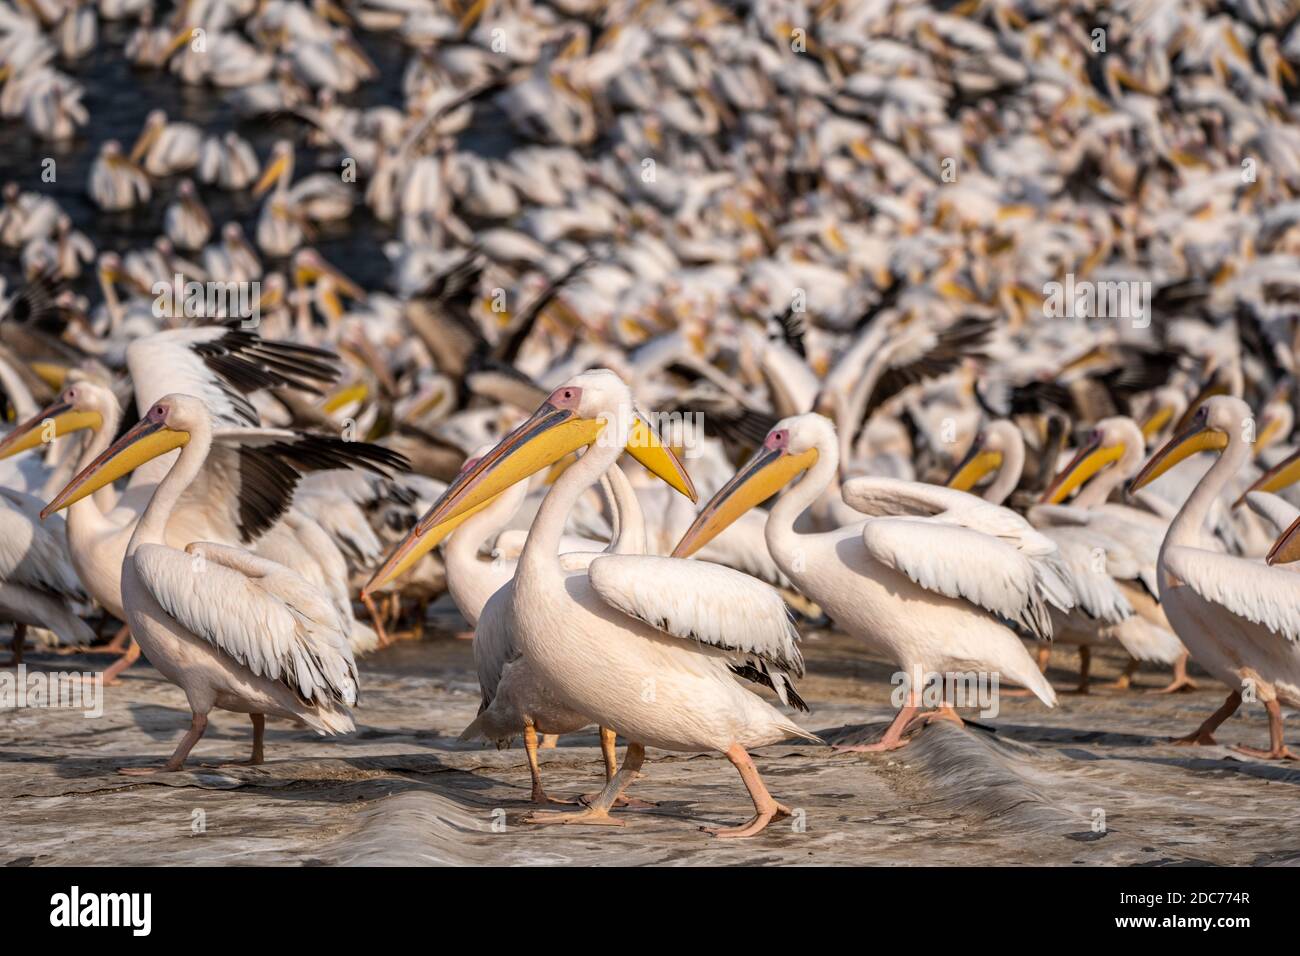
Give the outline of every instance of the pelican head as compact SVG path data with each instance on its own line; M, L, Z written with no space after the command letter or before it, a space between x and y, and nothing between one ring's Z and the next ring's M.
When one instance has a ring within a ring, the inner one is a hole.
M465 467L367 584L363 592L367 595L387 585L435 545L468 514L485 506L503 491L585 447L597 445L611 421L627 421L627 451L647 469L693 501L697 499L693 483L678 457L660 441L644 418L634 409L630 390L616 374L606 369L596 369L579 374L552 392L545 402L526 420L480 458Z
M1130 418L1117 417L1100 420L1073 459L1052 481L1041 497L1040 503L1058 504L1098 473L1127 457L1133 464L1129 467L1135 467L1146 445L1141 431Z
M68 485L41 511L41 518L68 507L151 460L187 444L194 430L208 426L208 411L200 400L191 396L170 394L155 402L143 418L71 480Z
M1142 432L1147 441L1152 441L1172 422L1179 420L1185 413L1188 402L1185 394L1179 389L1173 386L1163 386L1151 392L1151 401L1141 425Z
M1253 417L1249 407L1244 401L1228 395L1218 395L1206 399L1196 410L1187 426L1154 454L1132 481L1130 492L1136 491L1148 484L1182 461L1199 452L1211 450L1220 452L1227 448L1233 435L1243 435L1245 429L1253 426Z
M116 409L117 401L111 390L88 381L81 381L66 387L55 401L28 420L14 427L0 442L0 461L76 431L100 428L109 409Z
M266 167L257 183L253 187L252 194L255 198L260 197L287 173L291 172L294 155L293 144L287 140L278 140L272 148L271 156Z
M801 473L816 464L823 449L835 449L838 442L834 426L827 417L814 413L807 413L782 420L767 434L762 445L750 459L714 496L700 511L693 523L676 545L672 557L689 557L719 534L746 512L770 498Z
M965 457L958 465L948 480L948 487L969 492L987 475L1001 470L1008 454L1012 452L1014 442L1020 439L1018 433L1014 435L1008 433L1016 431L1016 426L1004 419L990 423L977 435Z

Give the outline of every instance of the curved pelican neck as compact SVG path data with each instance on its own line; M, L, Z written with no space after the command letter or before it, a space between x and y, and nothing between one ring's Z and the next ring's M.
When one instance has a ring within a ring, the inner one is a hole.
M558 550L567 516L585 491L597 482L623 452L628 440L632 415L604 415L605 427L593 445L589 446L582 456L559 477L544 498L531 527L517 569L517 581L523 581L535 574L559 574Z
M614 519L614 536L605 552L616 554L648 554L647 531L643 512L635 490L620 465L616 462L606 472L605 479L608 484Z
M1005 431L1004 446L1002 450L1003 460L993 481L987 486L982 496L985 501L999 505L1003 504L1019 484L1023 473L1026 454L1024 439L1017 427Z
M1205 525L1210 511L1222 491L1250 457L1251 447L1235 433L1230 436L1228 445L1215 462L1205 473L1171 523L1162 546L1162 551L1171 546L1183 546L1198 547L1202 546Z
M803 536L794 529L795 521L836 481L839 467L839 451L837 438L821 436L815 444L818 454L817 460L792 487L782 493L769 513L765 528L765 539L773 556L788 555L798 547L798 540Z
M201 471L211 446L212 433L210 424L205 420L196 427L189 430L189 442L180 449L180 454L165 477L159 482L132 536L127 549L128 557L142 544L165 544L165 534L168 521L180 497Z

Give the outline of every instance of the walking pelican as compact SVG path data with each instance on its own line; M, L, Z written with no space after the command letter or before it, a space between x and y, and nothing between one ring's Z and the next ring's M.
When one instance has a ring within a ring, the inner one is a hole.
M777 502L767 518L766 541L774 559L798 589L818 603L833 620L901 665L908 682L908 698L880 742L839 748L857 752L884 751L904 745L903 734L916 716L923 683L938 675L977 670L1025 686L1048 706L1055 706L1057 696L1019 640L1021 634L1044 640L1052 638L1049 606L1068 612L1075 602L1053 543L1013 512L957 490L888 478L854 478L842 484L843 501L869 518L826 533L797 533L794 521L826 491L838 472L840 445L830 419L810 412L779 421L750 461L707 503L674 549L674 557L689 557L741 515L803 475ZM960 722L950 703L933 715Z
M121 571L121 590L129 628L153 665L186 693L192 715L190 728L162 768L121 768L122 773L135 775L179 770L207 727L208 714L214 707L250 715L255 735L250 764L262 763L266 714L299 720L320 734L344 734L355 728L349 710L358 700L358 678L345 624L328 597L291 570L239 548L205 542L192 542L183 551L166 545L168 520L186 488L199 477L213 443L212 417L201 400L172 393L155 402L143 419L79 473L42 512L42 517L72 505L148 461L180 448L180 453L156 488L130 539Z
M565 574L557 553L567 515L576 502L622 454L635 430L630 390L614 372L598 368L578 375L555 390L536 412L455 482L402 546L414 550L421 532L474 508L522 479L586 446L588 450L555 481L537 513L515 574L510 612L513 636L535 679L562 705L629 739L624 765L587 810L571 813L533 814L530 822L611 824L609 809L642 766L646 745L677 751L723 752L741 774L755 807L754 816L743 826L710 830L719 837L750 837L790 810L771 798L747 750L795 736L818 739L735 681L736 675L773 687L783 699L791 699L789 672L799 677L804 669L787 609L775 590L732 569L656 556L600 555L585 573ZM655 473L676 486L682 482L657 454L648 462Z

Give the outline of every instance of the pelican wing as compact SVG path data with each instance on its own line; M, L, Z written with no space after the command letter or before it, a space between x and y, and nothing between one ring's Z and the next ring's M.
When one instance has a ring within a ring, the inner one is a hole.
M806 709L784 671L802 677L805 665L797 645L798 634L784 601L774 589L740 572L703 561L639 555L601 555L592 561L587 574L593 589L612 607L672 637L698 641L727 652L734 673L774 689L783 702Z
M208 542L194 542L183 552L160 545L141 545L135 554L136 569L143 584L168 614L197 637L220 649L259 676L282 683L306 702L338 701L352 706L357 701L358 681L356 666L348 641L348 630L327 595L284 566L236 548Z
M387 477L408 466L403 456L377 445L287 429L269 428L215 429L206 467L185 491L183 501L202 507L215 528L229 533L229 539L250 543L270 528L291 504L300 478L308 472L355 468L364 469Z
M61 516L52 515L43 522L40 517L42 502L31 496L14 490L0 488L0 580L81 601L87 598L76 573L69 560L66 541L66 524Z
M202 399L219 425L258 425L258 414L246 396L261 389L284 387L319 393L318 383L335 382L340 374L337 357L330 352L303 345L261 338L255 333L230 324L168 330L138 338L127 347L127 365L136 387L137 407L143 412L153 402L170 393L185 393Z
M475 629L473 647L475 664L482 694L480 713L491 704L508 663L520 656L513 639L510 618L513 582L508 582L490 597L482 611Z
M1272 568L1260 562L1196 548L1175 546L1166 549L1163 560L1167 570L1202 598L1293 642L1300 638L1300 576L1280 568Z
M855 478L843 483L843 501L864 514L881 516L864 523L863 540L871 556L901 572L918 585L949 597L968 600L995 614L1020 631L1045 640L1053 636L1048 604L1067 612L1075 606L1075 594L1055 543L1011 510L987 503L968 493L933 485L888 478Z

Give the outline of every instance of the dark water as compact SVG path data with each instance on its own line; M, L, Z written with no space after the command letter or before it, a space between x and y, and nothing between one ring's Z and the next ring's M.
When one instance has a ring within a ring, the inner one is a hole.
M168 72L135 69L122 50L136 24L102 21L97 48L80 61L55 63L85 87L84 103L91 119L74 140L57 144L36 139L21 120L0 123L0 182L16 181L24 189L50 194L100 250L124 251L147 246L162 232L163 215L181 177L155 180L150 204L124 213L105 213L95 208L86 191L90 168L104 140L117 139L129 150L151 109L163 109L170 119L190 121L210 135L233 129L250 142L263 162L276 139L287 138L296 143L299 177L321 169L339 172L338 153L308 148L305 144L307 125L294 117L251 120L237 120L228 102L230 91L184 84ZM355 184L358 202L350 220L319 225L312 246L364 287L372 290L386 286L390 270L379 246L393 237L393 227L377 222L363 203L364 181ZM357 32L356 36L381 73L378 79L339 99L350 106L402 105L401 76L411 52L391 35ZM214 220L214 238L226 221L239 221L251 242L261 204L246 192L230 193L195 182ZM500 152L501 121L486 118L462 135L462 147L490 153ZM16 253L0 256L0 272L12 281L20 269ZM41 182L42 162L49 157L56 161L56 182ZM90 289L89 281L83 277L82 290ZM269 269L278 264L263 258Z

